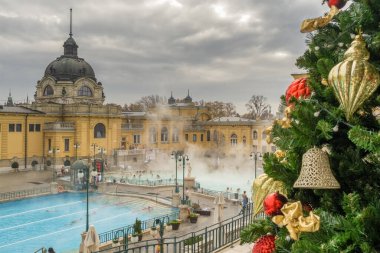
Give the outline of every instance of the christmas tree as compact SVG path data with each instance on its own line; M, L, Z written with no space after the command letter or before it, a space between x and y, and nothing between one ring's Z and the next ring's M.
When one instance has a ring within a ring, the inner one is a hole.
M295 87L289 87L287 95L281 99L288 107L285 120L275 122L271 130L270 137L280 151L274 154L265 155L264 171L270 177L283 183L288 200L286 208L281 204L279 212L280 221L272 215L267 219L256 222L242 233L242 242L256 241L258 246L254 248L254 252L380 252L380 128L379 119L380 97L379 79L380 61L380 0L356 0L347 2L348 8L338 11L347 1L331 0L327 3L331 8L335 8L327 23L325 19L308 20L306 31L310 32L307 37L308 50L297 60L296 65L308 73L306 84L300 84L306 80L296 80ZM293 216L285 222L287 215L284 209L298 207L289 205L298 201L302 204L300 219ZM318 223L313 233L300 227L305 220L306 226L310 225L311 217ZM274 240L276 247L268 246L267 251L260 249L271 243L262 244L263 237L268 241ZM269 198L277 199L275 194Z

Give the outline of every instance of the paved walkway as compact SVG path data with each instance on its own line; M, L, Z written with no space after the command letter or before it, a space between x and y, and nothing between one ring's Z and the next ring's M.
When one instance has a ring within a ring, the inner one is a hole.
M237 241L231 248L230 246L223 249L217 252L220 253L251 253L252 251L252 244L247 244L239 245L240 241Z
M42 187L49 186L52 179L52 171L47 171L41 170L43 171L27 171L0 173L0 193L9 192L37 188Z

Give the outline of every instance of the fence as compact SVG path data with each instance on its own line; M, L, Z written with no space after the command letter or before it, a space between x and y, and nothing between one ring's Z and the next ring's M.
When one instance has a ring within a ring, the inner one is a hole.
M205 228L195 232L192 232L182 236L169 238L162 238L153 240L149 240L137 243L132 243L115 247L110 249L105 249L97 252L100 253L112 252L117 253L156 253L159 248L159 253L201 253L212 252L226 246L234 244L232 243L240 238L241 230L245 228L255 220L265 218L263 214L253 217L252 215L253 205L250 203L244 213L231 218L224 221Z
M133 225L129 225L124 227L119 228L99 234L99 238L101 243L105 242L110 241L116 237L118 238L121 237L126 237L129 235L133 234ZM143 221L142 221L141 225L142 229L143 230L147 229L153 226L155 220L157 219L164 220L168 221L177 219L179 216L179 211L178 211L165 215L161 216L151 219Z
M122 183L125 183L133 185L152 186L175 186L175 179L159 179L155 180L143 179L124 179L124 182ZM181 186L183 181L178 179L177 182L178 185Z
M51 188L50 186L46 186L46 187L35 188L22 190L21 191L17 191L2 193L0 193L0 201L6 201L34 196L44 194L51 193Z
M236 192L225 192L212 190L201 188L197 188L197 192L200 193L211 196L215 196L215 197L219 195L219 193L222 193L225 199L234 200L242 200L242 196L240 193Z

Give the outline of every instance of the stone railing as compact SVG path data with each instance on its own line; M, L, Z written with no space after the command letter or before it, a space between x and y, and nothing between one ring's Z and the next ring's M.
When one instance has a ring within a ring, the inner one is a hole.
M44 130L59 131L63 130L66 131L74 131L75 129L75 123L73 122L48 122L50 123L45 123L45 127Z

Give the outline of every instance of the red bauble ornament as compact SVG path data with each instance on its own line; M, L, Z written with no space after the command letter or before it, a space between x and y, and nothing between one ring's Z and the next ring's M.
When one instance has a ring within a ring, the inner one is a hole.
M263 207L264 205L264 211L266 215L272 216L281 214L281 209L286 202L288 201L286 197L278 192L274 192L276 193L269 194L264 200Z
M328 5L331 9L331 6L335 6L339 9L343 8L345 5L347 1L348 0L328 0Z
M289 101L292 97L299 98L302 96L304 98L308 98L311 94L310 88L307 85L307 79L305 78L301 78L297 79L291 83L286 91L286 101L287 105L289 105Z
M253 253L271 253L275 252L275 236L271 235L267 235L260 237L255 243L252 252Z

